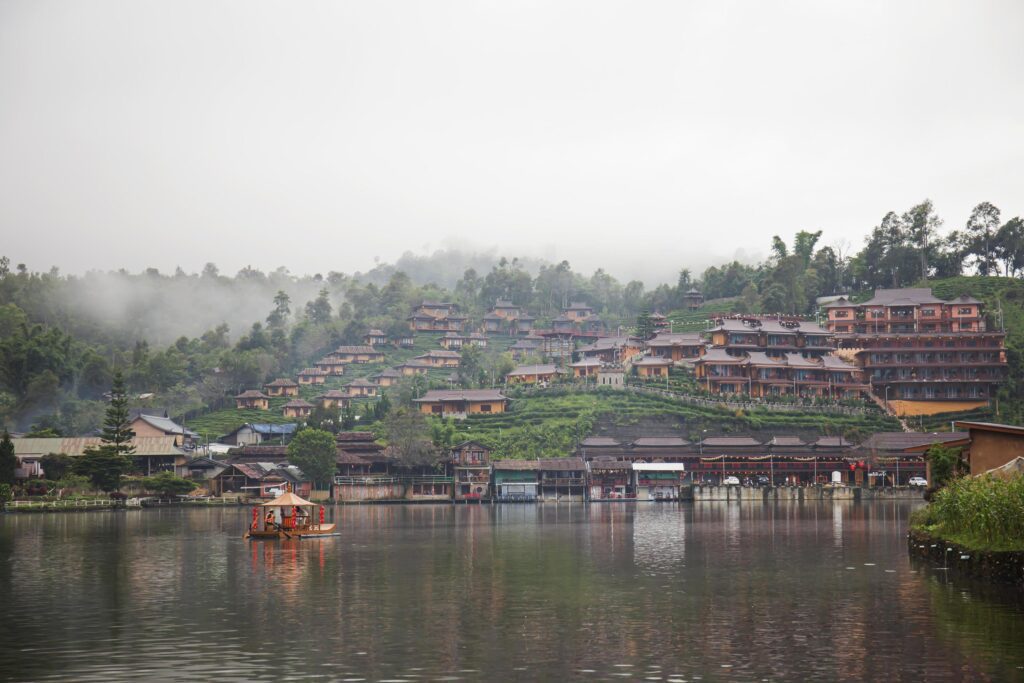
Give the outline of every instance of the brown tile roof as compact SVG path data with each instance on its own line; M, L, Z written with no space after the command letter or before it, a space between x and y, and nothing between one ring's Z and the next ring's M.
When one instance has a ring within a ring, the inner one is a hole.
M343 432L339 432L335 437L336 441L341 442L375 442L375 437L373 431L347 431Z
M346 399L353 398L352 394L348 392L335 389L331 389L316 397L316 399Z
M520 376L557 374L560 370L554 364L543 364L541 365L528 365L518 366L506 376Z
M690 442L680 437L641 437L633 441L632 445L639 448L652 447L682 447L690 445Z
M535 471L540 469L540 464L538 460L506 459L492 461L493 468L497 471Z
M901 305L940 304L946 302L934 296L930 288L900 288L898 289L876 289L873 298L859 305L864 306L871 306L878 305L882 306Z
M446 358L450 359L455 358L461 358L461 354L455 351L443 350L430 350L425 353L415 357L415 359L434 358Z
M703 447L753 447L760 446L763 444L752 437L746 436L744 437L710 437L703 439Z
M921 451L926 450L932 445L936 443L942 444L969 440L969 432L922 433L900 432L883 432L874 434L858 446L860 450L895 451Z
M584 461L580 458L574 457L561 458L539 459L539 469L543 471L563 471L584 470L585 466Z
M304 376L323 376L328 374L327 372L318 368L306 368L297 374L301 377Z
M448 402L471 401L502 401L509 400L500 391L492 389L479 389L477 390L433 390L427 391L423 397L418 399L414 399L415 402Z
M359 378L352 381L345 385L347 387L372 387L374 388L378 385L368 380L363 378Z
M584 447L614 447L623 445L620 442L613 438L609 437L591 436L584 439L583 440L580 445Z
M299 385L297 383L289 379L276 379L273 381L264 385L266 387L296 387Z
M591 470L614 470L618 471L625 470L632 470L632 461L624 461L607 458L595 458L590 463Z
M337 354L365 354L380 355L383 353L375 349L371 346L365 345L344 345L339 347L332 353Z
M247 390L234 397L237 399L250 398L262 398L266 399L270 398L262 392L257 390Z
M311 403L299 398L288 401L281 407L286 408L310 408L315 407Z
M673 361L671 359L654 356L645 356L631 362L634 366L647 367L645 366L660 367L669 366L673 365Z

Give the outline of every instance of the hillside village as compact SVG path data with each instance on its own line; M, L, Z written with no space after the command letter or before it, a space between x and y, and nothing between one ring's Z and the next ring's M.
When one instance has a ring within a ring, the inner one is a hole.
M924 288L880 289L860 304L841 297L822 302L822 324L795 316L720 313L708 315L701 331L675 331L675 316L643 312L632 327L611 329L585 302L573 301L543 325L523 308L500 298L478 321L461 314L455 302L423 301L408 313L406 330L390 335L377 328L367 329L359 345L340 345L297 372L238 392L232 407L195 416L185 424L139 412L132 422L140 475L168 470L202 484L201 491L218 496L278 490L287 484L311 496L310 481L288 463L287 443L306 423L336 433L337 467L329 492L336 501L472 499L677 499L684 483L719 482L732 475L749 482L803 484L830 481L899 485L925 474L924 452L935 443L963 445L961 431L900 437L910 430L905 418L983 410L1006 375L1005 333L989 329L982 301L963 295L945 302ZM404 405L433 421L439 456L429 464L408 464L388 446L382 419L392 405ZM41 463L48 452L79 456L94 443L86 439L16 438L21 477L45 476ZM560 406L528 443L500 441L502 427L530 431L530 404L546 403ZM484 357L506 361L504 373L482 378L480 388L465 388L467 360L479 377ZM638 432L616 407L638 402ZM689 316L703 308L699 291L687 291ZM680 466L671 472L648 464L670 461ZM579 400L591 402L585 410L571 410ZM552 421L560 436L542 428Z

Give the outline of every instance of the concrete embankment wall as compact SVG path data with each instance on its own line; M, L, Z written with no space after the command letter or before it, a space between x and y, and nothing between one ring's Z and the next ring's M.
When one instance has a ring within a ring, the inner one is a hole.
M711 501L735 501L762 502L788 500L797 501L830 500L870 500L893 499L920 500L924 496L920 488L887 488L869 489L845 486L775 487L753 487L702 485L691 486L691 495L694 502Z
M992 582L1012 584L1024 590L1024 552L1008 551L976 551L931 535L924 531L913 529L908 533L908 545L911 556L921 559L936 567L945 567L947 571L961 575Z

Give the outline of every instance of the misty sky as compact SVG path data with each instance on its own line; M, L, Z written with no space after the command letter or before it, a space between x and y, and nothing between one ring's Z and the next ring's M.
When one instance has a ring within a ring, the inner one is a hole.
M1024 213L1024 2L622 2L444 2L89 1L0 0L0 252L35 269L199 269L211 260L229 274L248 264L267 270L284 264L294 273L365 270L402 254L454 246L569 260L578 271L602 266L620 278L673 279L677 268L765 255L771 234L824 228L823 245L845 241L855 249L887 210L902 211L928 196L949 227L961 227L974 204L991 200L1007 217Z

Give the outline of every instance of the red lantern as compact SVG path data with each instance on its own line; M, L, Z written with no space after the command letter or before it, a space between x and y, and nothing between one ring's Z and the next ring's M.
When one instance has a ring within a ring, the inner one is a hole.
M252 512L252 523L251 525L254 530L258 524L259 512L259 507L253 507Z
M325 510L324 506L320 506L319 511L319 522L322 526L324 524L325 514Z

